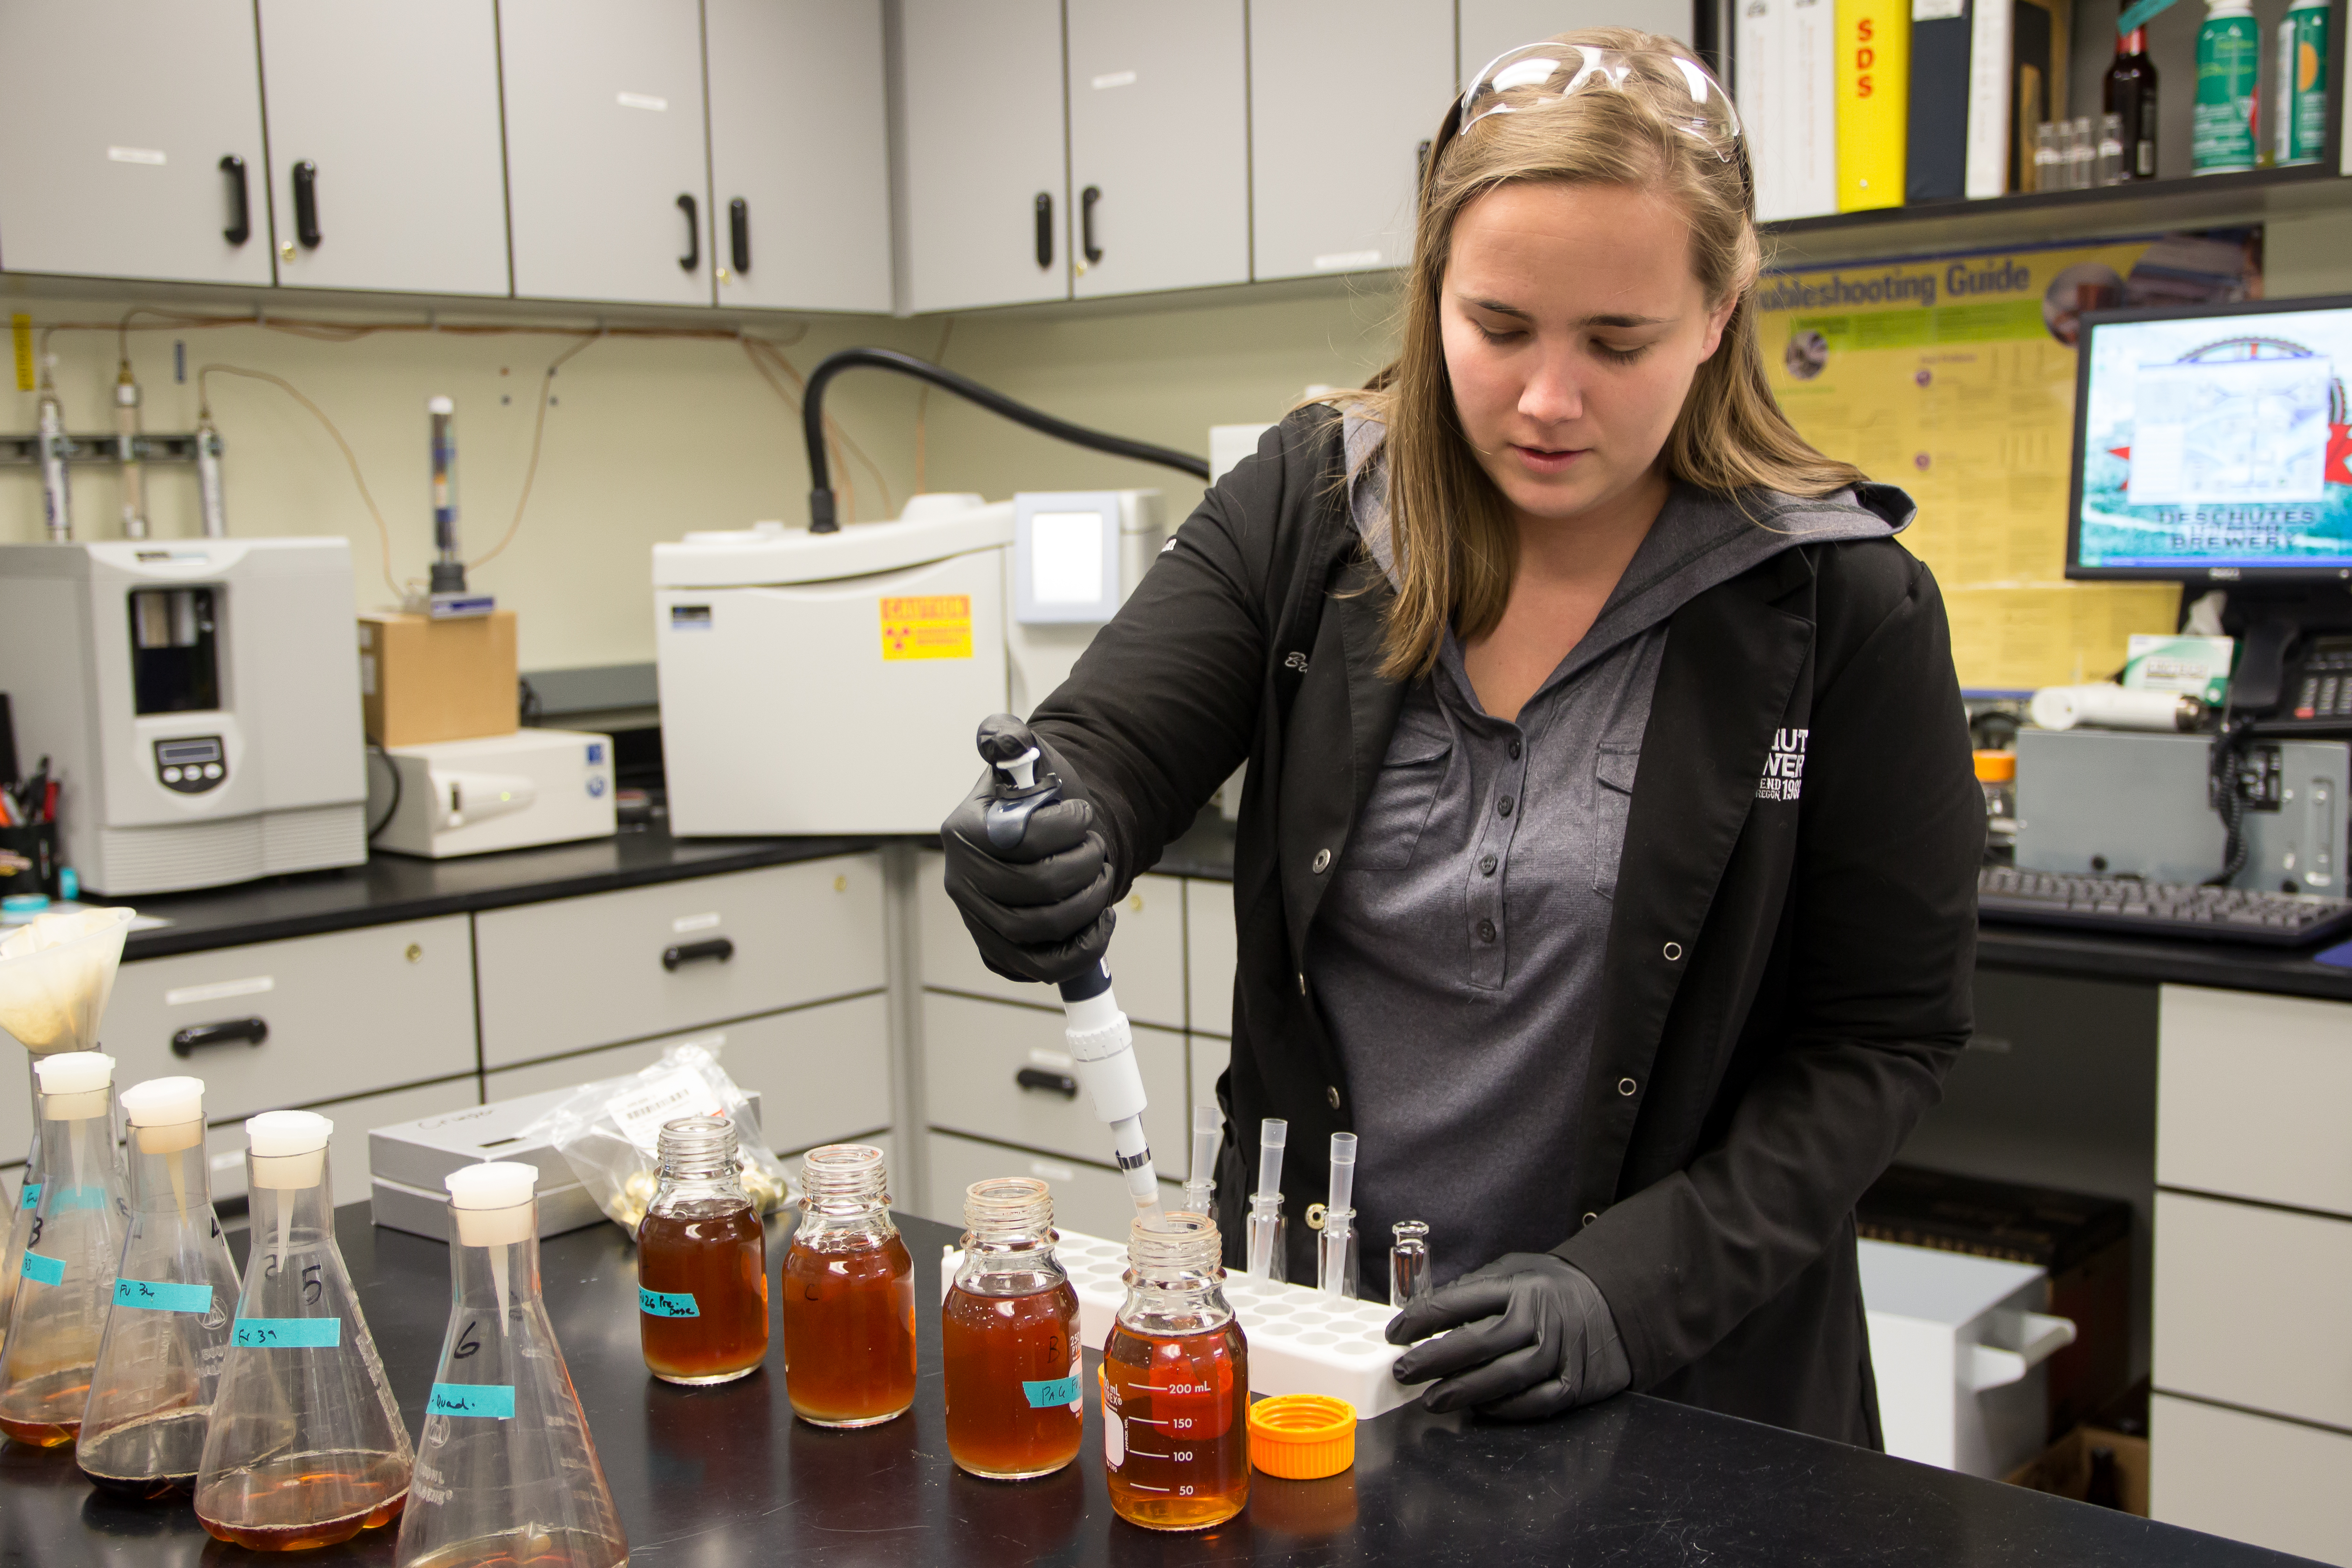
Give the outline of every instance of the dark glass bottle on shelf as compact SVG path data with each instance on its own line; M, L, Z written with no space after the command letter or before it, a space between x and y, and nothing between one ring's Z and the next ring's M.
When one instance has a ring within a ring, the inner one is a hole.
M2122 119L2122 180L2126 183L2154 179L2157 173L2158 82L2156 70L2146 51L2145 27L2118 36L2116 55L2103 79L2103 110Z

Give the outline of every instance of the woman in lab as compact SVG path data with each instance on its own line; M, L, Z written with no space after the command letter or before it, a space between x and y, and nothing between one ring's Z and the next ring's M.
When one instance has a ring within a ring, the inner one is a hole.
M1894 538L1912 515L1908 497L1811 448L1769 392L1751 297L1760 269L1748 152L1722 88L1670 39L1605 28L1526 47L1492 64L1449 114L1428 159L1397 360L1365 389L1296 410L1211 491L1033 726L1069 800L1037 812L1016 860L991 850L979 822L987 780L944 825L949 885L991 967L1022 979L1066 978L1108 949L1114 902L1246 760L1233 881L1239 950L1219 1202L1231 1250L1262 1116L1287 1118L1292 1215L1320 1192L1329 1133L1361 1135L1355 1192L1369 1295L1378 1295L1392 1221L1426 1220L1441 1287L1391 1327L1431 1408L1544 1416L1629 1387L1855 1444L1879 1444L1852 1217L1857 1198L1900 1149L1968 1036L1982 810L1937 584ZM1311 1280L1310 1233L1292 1224L1288 1275Z

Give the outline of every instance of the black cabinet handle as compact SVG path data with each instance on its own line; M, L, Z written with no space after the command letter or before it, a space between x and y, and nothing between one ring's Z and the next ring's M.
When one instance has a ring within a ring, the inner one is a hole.
M688 253L678 258L681 269L691 274L699 266L699 228L697 202L691 194L681 193L675 204L684 214L688 239Z
M739 274L749 272L751 265L747 201L739 197L731 200L730 207L730 256L732 269Z
M1052 266L1054 249L1053 219L1053 199L1049 193L1040 192L1034 199L1035 258L1040 269Z
M1102 260L1103 251L1096 243L1094 234L1094 213L1096 205L1102 196L1099 187L1089 185L1082 192L1082 252L1088 264L1097 264Z
M245 162L241 157L232 154L221 158L218 167L226 178L231 217L229 225L223 232L224 238L232 246L242 246L249 240L251 234L249 198Z
M735 949L730 938L719 937L699 942L668 946L662 955L662 965L666 970L674 972L686 964L700 961L725 962L732 958Z
M318 221L316 193L317 168L314 162L303 161L294 164L290 174L296 214L297 237L305 248L315 248L322 242Z
M1024 1067L1015 1073L1016 1082L1023 1091L1038 1090L1056 1093L1069 1099L1075 1099L1079 1090L1075 1076L1069 1073L1058 1073L1034 1067Z
M174 1055L184 1059L192 1056L196 1050L214 1046L241 1042L257 1048L268 1039L268 1029L265 1019L257 1016L242 1019L186 1027L174 1031L169 1047Z

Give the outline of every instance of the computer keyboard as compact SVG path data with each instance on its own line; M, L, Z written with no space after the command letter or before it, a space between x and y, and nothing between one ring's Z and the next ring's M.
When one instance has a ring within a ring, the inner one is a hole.
M2148 883L2137 879L2043 873L2004 866L1986 866L1979 871L1979 915L1984 918L2152 936L2296 946L2313 944L2352 926L2352 900L2240 889Z

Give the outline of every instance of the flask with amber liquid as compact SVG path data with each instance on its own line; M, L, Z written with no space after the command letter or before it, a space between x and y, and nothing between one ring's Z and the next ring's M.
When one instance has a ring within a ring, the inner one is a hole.
M737 1176L737 1131L727 1117L698 1115L667 1121L658 1132L659 1186L638 1229L639 1318L644 1358L653 1375L672 1383L698 1385L730 1382L756 1369L765 1358L770 1331L763 1227Z
M962 1259L941 1310L947 1438L953 1462L971 1475L1017 1480L1051 1474L1072 1462L1081 1443L1083 1412L1078 1298L1055 1254L1052 1193L1045 1182L1030 1178L998 1178L973 1184L966 1191Z
M1247 1418L1249 1385L1246 1341L1223 1293L1219 1234L1213 1219L1182 1212L1139 1214L1131 1227L1127 1294L1105 1345L1099 1377L1104 1418L1107 1480L1114 1511L1135 1524L1163 1531L1203 1530L1231 1519L1247 1504L1249 1479Z
M916 1382L915 1304L911 1258L890 1217L883 1154L868 1145L835 1145L812 1149L803 1158L804 1203L782 1274L782 1317L787 1395L796 1416L818 1427L867 1427L893 1419L911 1406Z

